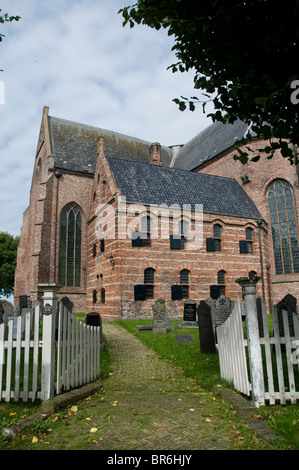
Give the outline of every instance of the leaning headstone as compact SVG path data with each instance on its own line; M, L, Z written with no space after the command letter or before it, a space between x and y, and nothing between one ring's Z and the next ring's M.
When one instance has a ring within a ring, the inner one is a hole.
M277 312L280 336L283 337L284 335L284 329L282 312L283 310L287 311L288 317L288 321L290 332L290 336L295 336L293 318L292 312L297 312L297 299L290 294L287 294L277 305Z
M196 312L196 301L189 299L185 301L184 305L183 320L179 327L188 328L192 328L197 327Z
M153 313L153 333L156 334L166 334L167 332L167 315L165 301L164 299L158 299L154 304L152 307Z
M19 307L22 308L28 308L28 296L26 295L20 295L19 298Z
M216 328L216 300L210 297L206 301L205 299L206 304L210 306L211 310L211 314L213 330L214 332Z
M219 298L217 299L215 303L216 313L215 326L216 328L224 323L229 317L232 310L233 304L233 302L222 294L221 294Z
M202 354L211 354L216 353L215 339L213 330L211 314L211 308L205 301L201 301L198 307L197 311L198 317L199 335L200 349Z
M263 299L260 297L258 297L256 301L257 310L257 314L259 333L259 337L261 338L265 337L264 336L263 315L267 314L265 312L266 305L264 299Z
M12 316L14 317L8 317L8 321L7 325L8 329L10 328L12 328L12 339L15 340L17 339L17 325L18 317L16 316ZM21 319L22 317L21 324L21 339L24 340L25 336L25 318L22 314ZM7 338L8 336L8 330L7 331Z

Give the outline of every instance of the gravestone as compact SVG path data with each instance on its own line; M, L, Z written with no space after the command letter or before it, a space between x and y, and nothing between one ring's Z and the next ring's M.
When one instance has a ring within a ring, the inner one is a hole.
M187 328L193 327L191 328L197 327L196 312L196 302L193 300L189 299L185 301L184 305L183 320L179 327Z
M297 312L297 302L296 298L289 294L287 294L277 305L277 312L279 328L279 333L282 338L284 335L284 329L282 312L283 310L287 311L288 317L288 321L290 332L290 336L295 336L293 318L292 312Z
M199 336L200 348L202 354L211 354L216 353L215 341L213 328L211 314L211 308L205 301L201 301L199 305L197 310L198 318Z
M166 310L165 300L163 299L158 299L154 304L152 307L153 313L153 333L156 334L166 334L167 330L167 322L169 325L169 322Z
M192 335L175 335L174 337L176 342L179 343L193 343L194 341L194 339Z
M86 325L94 326L98 327L99 325L100 329L100 346L102 350L104 347L104 343L102 335L102 320L100 314L96 312L91 312L86 315L85 322Z
M210 297L206 300L205 301L207 305L211 308L211 315L213 330L215 333L216 325L216 300Z
M215 323L215 328L216 328L224 323L228 318L229 317L233 307L233 302L222 294L221 294L219 298L216 300L215 305L216 312Z
M257 310L257 314L259 333L259 337L262 338L264 337L263 317L263 312L264 312L266 307L265 302L261 297L258 297L256 301Z
M28 308L28 296L26 295L20 295L19 298L19 307L22 308Z
M12 316L14 317L8 317L7 327L6 336L6 340L8 337L8 331L12 326L12 339L15 340L17 339L17 325L18 317L16 316ZM25 336L25 318L22 314L21 319L22 317L21 324L21 339L24 340Z

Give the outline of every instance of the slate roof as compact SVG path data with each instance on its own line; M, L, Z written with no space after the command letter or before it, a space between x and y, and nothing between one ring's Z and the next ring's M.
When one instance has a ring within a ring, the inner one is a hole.
M194 210L195 204L203 204L203 212L210 213L228 215L250 218L261 218L258 210L252 201L236 180L207 174L191 172L173 168L156 166L142 163L123 160L107 157L116 184L120 189L127 202L131 202L145 204L165 204L169 206L173 204L179 204L182 209L183 204L190 204Z
M176 168L180 168L186 170L192 170L198 166L209 160L232 147L236 141L242 139L249 129L249 125L237 119L233 124L224 124L220 122L216 122L212 124L205 129L188 142L181 148L176 157L173 166Z
M92 174L94 173L95 163L97 152L97 141L100 135L104 137L104 151L106 156L115 157L122 159L129 159L135 161L149 162L149 148L152 143L115 132L103 129L49 116L48 119L50 138L52 153L55 158L55 168L57 168ZM161 146L161 157L163 165L169 166L172 158L172 152L170 148L165 146Z

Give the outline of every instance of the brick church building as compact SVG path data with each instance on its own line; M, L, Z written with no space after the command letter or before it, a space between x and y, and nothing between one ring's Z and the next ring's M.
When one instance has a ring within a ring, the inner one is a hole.
M299 222L299 169L278 155L271 160L264 158L255 163L242 164L233 158L235 142L247 133L247 126L240 122L225 125L218 123L213 124L184 145L170 147L145 141L110 131L49 116L49 107L44 107L34 166L29 205L24 213L15 276L15 300L17 304L19 295L26 294L33 301L41 297L40 283L54 283L59 285L58 297L68 296L73 303L75 312L98 312L106 319L152 317L152 304L159 298L165 299L169 317L182 316L184 301L189 298L198 302L209 297L216 298L222 293L233 299L241 296L241 287L234 281L253 272L262 278L258 284L258 295L264 297L269 311L269 305L279 302L288 292L299 299L299 251L298 246ZM253 139L252 148L261 148L261 142Z

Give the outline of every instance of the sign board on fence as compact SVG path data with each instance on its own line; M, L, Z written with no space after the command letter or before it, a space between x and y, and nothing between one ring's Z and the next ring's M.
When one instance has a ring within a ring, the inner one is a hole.
M52 307L51 305L47 303L43 308L43 314L47 316L52 314Z

